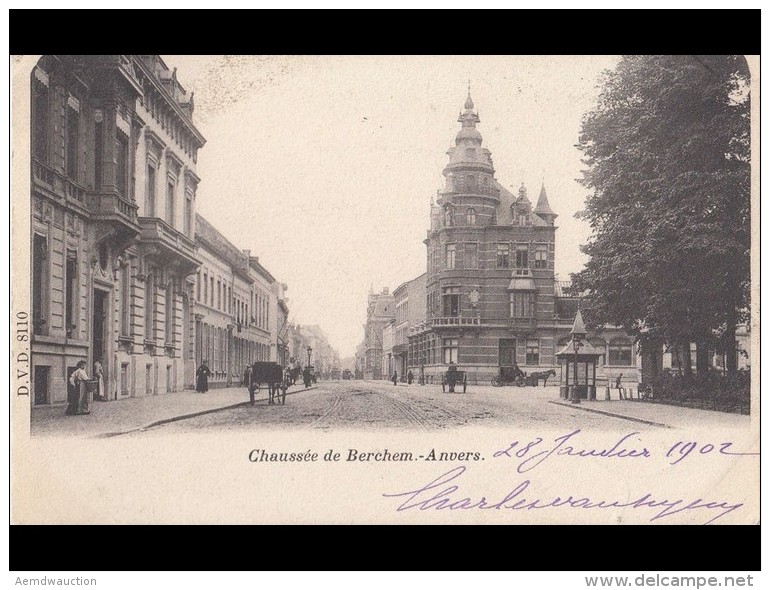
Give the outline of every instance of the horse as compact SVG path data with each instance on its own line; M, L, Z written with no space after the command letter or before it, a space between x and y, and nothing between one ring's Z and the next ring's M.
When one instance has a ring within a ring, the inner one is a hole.
M551 376L556 376L556 371L553 369L549 369L551 370L540 372L531 372L530 377L537 385L542 378L543 381L544 388L547 384L547 379Z

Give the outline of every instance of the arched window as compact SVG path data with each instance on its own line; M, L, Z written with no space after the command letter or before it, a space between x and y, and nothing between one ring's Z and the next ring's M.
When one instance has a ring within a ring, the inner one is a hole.
M445 226L450 228L453 224L453 218L452 211L450 207L446 207L445 210L444 216Z
M602 353L598 360L598 366L603 366L606 362L606 342L604 339L597 337L593 338L588 338L589 342L596 350L598 352Z
M613 338L609 344L609 351L608 364L616 366L632 366L632 344L628 339L622 338Z
M468 225L476 225L476 212L474 208L468 208L467 213L467 221Z

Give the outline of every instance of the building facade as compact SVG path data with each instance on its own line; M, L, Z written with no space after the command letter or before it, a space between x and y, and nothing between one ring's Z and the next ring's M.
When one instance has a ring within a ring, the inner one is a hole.
M383 288L382 292L377 294L370 292L368 297L367 318L364 327L364 343L365 353L363 373L365 379L379 379L388 378L388 374L383 374L382 362L383 348L383 329L395 319L395 299L388 288Z
M105 399L114 400L177 391L193 385L196 365L205 354L218 362L214 382L229 383L235 379L229 363L244 359L237 341L229 337L238 302L249 302L240 316L248 326L249 357L277 355L277 332L272 331L283 290L255 258L242 254L236 265L232 246L223 249L197 237L219 234L195 214L199 179L196 173L197 154L206 141L193 123L194 100L177 79L176 74L158 55L71 56L43 55L31 73L31 164L32 352L33 406L66 402L68 377L79 361L85 361L90 376L97 360L103 365ZM207 288L198 270L204 264ZM220 281L212 286L210 276Z
M567 295L554 273L557 214L551 209L545 186L541 187L534 207L523 184L514 195L497 181L490 151L482 146L482 137L476 126L480 121L469 94L458 120L461 128L448 152L449 161L443 172L445 183L430 211L430 227L425 243L427 251L427 272L425 282L426 313L424 321L410 328L409 344L411 351L409 366L415 373L424 373L428 382L437 380L450 362L456 363L476 382L486 382L499 373L501 367L518 367L527 372L558 368L555 353L567 340L579 301ZM602 335L590 335L591 343L604 349L605 372L623 373L624 380L637 380L638 361L631 338L618 330L606 330Z
M426 313L426 274L424 273L418 277L402 284L394 290L394 297L396 310L394 323L393 350L394 363L400 380L406 381L408 370L416 365L416 350L410 348L409 335L413 329L425 323Z

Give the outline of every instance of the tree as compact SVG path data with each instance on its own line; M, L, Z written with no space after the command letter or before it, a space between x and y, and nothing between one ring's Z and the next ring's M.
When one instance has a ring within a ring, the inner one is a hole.
M689 342L697 342L699 373L708 369L707 350L719 348L727 352L727 370L736 371L735 325L748 319L750 282L750 102L748 65L741 56L624 56L615 70L606 72L597 106L584 117L578 146L585 166L580 182L591 191L579 216L589 222L593 234L582 250L591 257L584 270L572 276L574 292L586 292L586 319L594 325L611 324L622 326L643 342L663 343L673 349L685 349L688 358L683 365L689 370Z

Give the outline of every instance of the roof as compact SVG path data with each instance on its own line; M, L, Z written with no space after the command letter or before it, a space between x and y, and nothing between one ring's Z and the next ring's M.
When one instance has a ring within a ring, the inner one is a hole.
M543 182L537 203L535 208L533 212L536 214L548 215L549 216L557 217L557 214L554 213L550 207L547 196L545 187Z
M586 340L582 340L578 350L578 357L585 356L593 356L598 357L606 353L598 349L591 344ZM570 340L562 349L557 352L555 356L575 356L573 344Z

